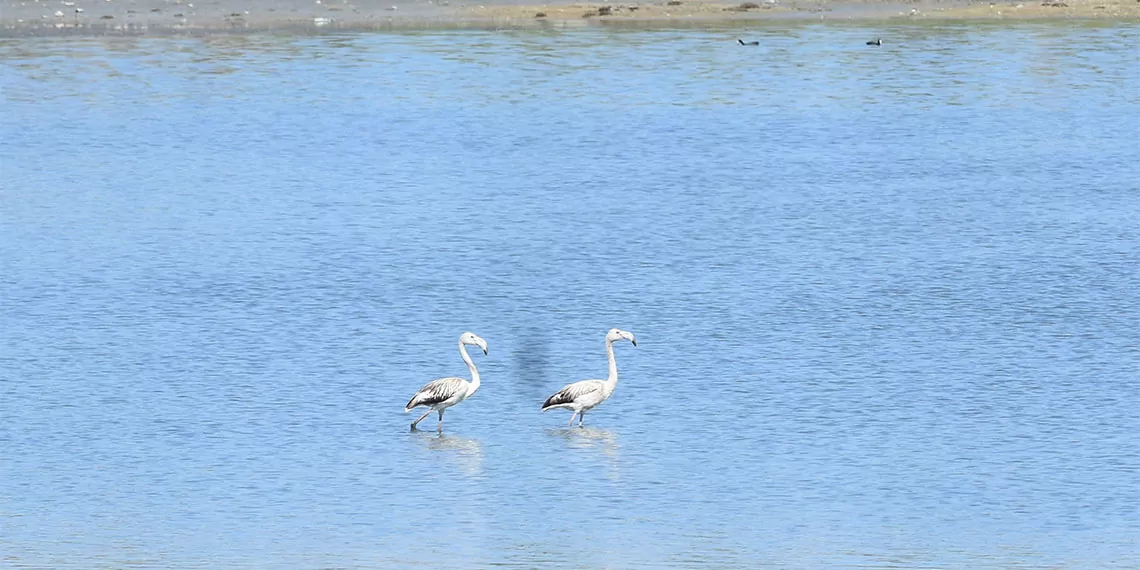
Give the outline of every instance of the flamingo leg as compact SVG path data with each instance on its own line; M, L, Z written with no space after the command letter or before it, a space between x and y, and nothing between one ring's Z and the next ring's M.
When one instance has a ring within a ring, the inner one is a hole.
M578 415L578 412L573 412L569 422L568 427L573 427L575 417Z
M579 424L578 422L579 427L583 427L584 411L580 412L579 413Z
M418 423L424 419L433 411L429 408L427 412L426 412L411 424L411 429L414 430L416 429Z
M442 432L442 426L443 416L445 409L444 407L444 409L440 409L438 412L439 416L439 420L437 428L437 432Z

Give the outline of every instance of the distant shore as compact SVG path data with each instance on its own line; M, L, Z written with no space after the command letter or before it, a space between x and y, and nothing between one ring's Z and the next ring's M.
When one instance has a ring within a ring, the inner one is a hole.
M658 0L647 2L575 2L519 3L506 0L17 0L0 0L0 37L45 36L196 35L263 32L308 33L403 29L482 29L563 28L614 25L635 26L694 26L784 20L816 21L933 20L1140 20L1140 0L1053 0L1019 1L921 0L914 2L862 0L754 0L742 3L717 0Z

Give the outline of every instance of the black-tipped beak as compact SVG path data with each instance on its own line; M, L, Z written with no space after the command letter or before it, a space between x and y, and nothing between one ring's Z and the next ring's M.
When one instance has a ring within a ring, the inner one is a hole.
M487 355L488 355L488 353L487 349L483 349L484 354Z
M636 340L631 340L632 343L636 348L637 344Z

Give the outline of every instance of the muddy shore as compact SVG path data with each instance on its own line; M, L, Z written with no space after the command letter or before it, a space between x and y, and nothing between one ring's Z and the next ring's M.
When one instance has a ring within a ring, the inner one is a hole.
M552 1L465 0L0 0L0 36L194 35L263 32L320 33L339 31L402 29L500 29L550 27L564 28L607 25L692 26L785 19L822 21L879 20L1140 20L1140 0L919 0L914 2L851 0L755 0L743 3L714 0L595 1L591 2Z

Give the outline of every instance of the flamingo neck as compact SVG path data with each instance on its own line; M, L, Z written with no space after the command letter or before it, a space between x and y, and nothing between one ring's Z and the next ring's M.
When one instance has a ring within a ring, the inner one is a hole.
M607 340L605 344L607 353L609 374L605 384L605 389L607 393L612 392L616 386L618 379L618 375L613 348L613 341Z
M463 361L465 362L471 375L471 379L467 394L468 397L478 389L480 385L480 380L479 373L476 367L468 353L464 344L460 342L459 348Z

